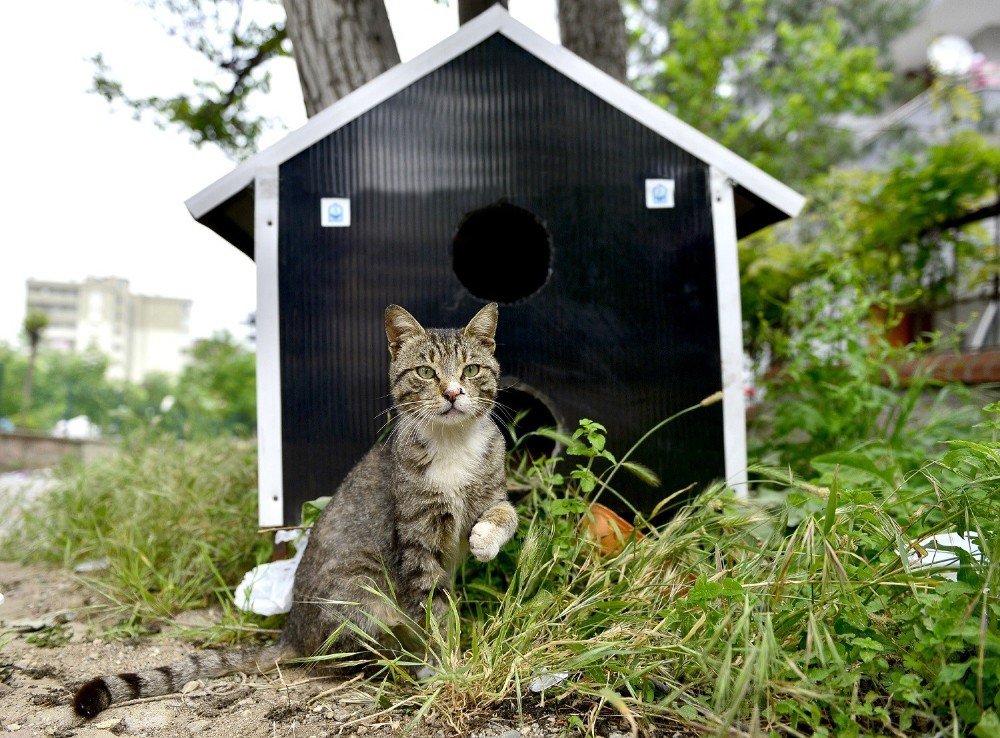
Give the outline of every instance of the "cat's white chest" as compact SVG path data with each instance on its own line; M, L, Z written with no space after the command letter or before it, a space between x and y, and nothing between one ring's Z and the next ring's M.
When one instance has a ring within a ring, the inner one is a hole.
M430 487L447 498L452 509L461 509L464 501L460 493L461 489L472 481L482 466L490 438L489 429L484 423L477 421L472 427L450 429L430 435L425 439L429 462L424 471L425 478Z

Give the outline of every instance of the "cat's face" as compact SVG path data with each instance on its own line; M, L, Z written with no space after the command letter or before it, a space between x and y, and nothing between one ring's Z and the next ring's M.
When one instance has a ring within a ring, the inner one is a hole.
M403 308L392 304L386 311L386 330L391 358L390 367L391 392L398 413L419 425L448 426L461 424L488 414L492 410L498 387L499 366L494 356L497 304L491 303L481 309L464 329L425 329Z

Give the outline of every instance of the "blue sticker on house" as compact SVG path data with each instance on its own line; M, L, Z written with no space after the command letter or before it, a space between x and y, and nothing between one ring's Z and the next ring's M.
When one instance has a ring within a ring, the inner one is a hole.
M674 208L674 180L670 179L647 179L645 182L645 191L646 207L651 209L668 208Z
M350 198L321 198L321 223L323 227L347 227L351 225Z

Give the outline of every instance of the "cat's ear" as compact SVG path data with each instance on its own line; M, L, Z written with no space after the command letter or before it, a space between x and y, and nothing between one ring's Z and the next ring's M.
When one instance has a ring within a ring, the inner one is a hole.
M400 306L394 304L387 307L385 314L385 326L390 354L394 358L399 347L410 337L424 333L424 329L410 313Z
M489 303L480 310L470 321L464 330L464 335L477 339L492 352L495 348L495 334L498 318L498 308L497 303Z

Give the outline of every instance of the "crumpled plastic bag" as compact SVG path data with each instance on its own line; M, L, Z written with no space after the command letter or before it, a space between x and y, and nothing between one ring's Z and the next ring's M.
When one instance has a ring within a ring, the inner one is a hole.
M291 559L261 564L248 572L237 587L234 594L234 600L237 607L243 610L266 616L287 613L291 608L295 573L308 543L308 531L295 530L293 531L276 531L275 536L275 543L290 542L295 548L295 555Z
M936 569L935 574L949 580L956 581L961 562L958 553L941 547L955 548L968 552L974 560L984 560L984 556L980 548L968 533L964 535L952 532L935 535L919 541L919 545L927 551L922 557L917 550L912 551L909 557L910 566L913 570Z

